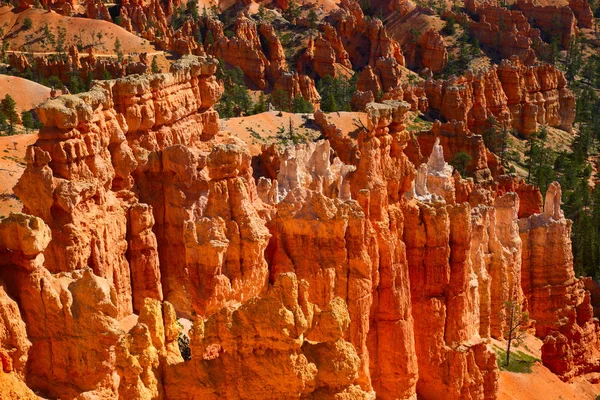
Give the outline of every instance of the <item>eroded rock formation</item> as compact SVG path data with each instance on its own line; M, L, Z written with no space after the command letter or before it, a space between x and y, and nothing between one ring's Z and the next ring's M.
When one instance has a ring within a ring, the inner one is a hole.
M594 346L599 335L588 293L573 273L569 237L570 224L560 212L560 186L552 184L541 215L535 190L505 178L497 187L492 178L501 173L478 137L468 131L473 113L486 109L509 120L511 110L498 95L503 80L482 88L486 78L471 78L462 90L478 99L453 122L440 124L417 139L406 130L406 116L426 94L400 87L403 99L366 104L355 134L347 135L321 111L314 114L326 140L284 148L277 143L263 148L264 173L255 172L247 142L219 130L218 115L212 108L224 90L214 76L218 62L214 58L187 56L173 64L171 73L130 77L96 83L90 92L51 99L37 110L45 126L27 153L27 167L15 190L23 201L25 214L14 214L0 222L0 388L9 387L27 399L33 389L48 397L113 399L256 398L391 399L402 398L495 399L499 372L488 338L502 338L505 322L502 311L505 300L522 301L535 321L536 334L544 339L543 362L565 378L595 369ZM470 151L473 161L468 170L477 179L464 179L446 162L459 151ZM541 78L540 92L560 91L556 76L535 67L526 70ZM349 5L335 30L353 30L360 14ZM375 74L377 63L362 78L365 90L385 83L391 76ZM190 354L180 352L179 340L189 339ZM384 36L370 31L384 48ZM251 23L237 26L252 31Z
M500 130L504 126L512 128L525 135L536 132L540 125L549 125L570 131L575 117L575 98L573 93L566 85L566 80L562 72L550 64L527 66L520 62L517 57L503 60L499 66L474 71L469 70L463 75L451 77L447 80L433 79L414 85L403 85L387 92L382 98L387 99L401 99L409 102L412 109L425 110L429 108L437 110L446 121L464 122L471 131L480 134L490 127L490 121L494 121ZM359 90L373 90L378 87L376 78L368 71L359 75Z
M144 74L149 72L150 67L146 52L139 55L139 61L123 61L115 58L97 57L92 46L90 47L87 56L81 56L76 46L74 45L68 48L68 54L57 57L51 57L44 55L40 55L35 57L32 63L21 53L10 53L9 58L9 65L22 73L32 69L39 76L46 78L56 77L65 84L69 83L72 76L76 75L85 80L97 79L116 78L131 74Z
M584 373L598 371L599 367L595 355L598 350L598 337L599 331L598 320L594 318L590 292L586 290L584 281L575 277L573 269L570 237L571 221L565 218L560 208L561 198L561 187L555 182L548 187L543 212L519 221L520 236L523 242L523 259L522 280L523 288L531 318L535 320L536 335L543 339L542 360L551 370L565 379ZM548 272L541 274L542 268Z
M470 26L473 33L482 44L495 48L506 58L516 55L521 61L527 65L532 65L536 59L536 51L544 51L545 44L541 38L541 33L539 29L532 28L527 19L521 11L513 11L492 3L484 2L480 4L476 1L466 2L468 9L479 16L479 21L471 22Z

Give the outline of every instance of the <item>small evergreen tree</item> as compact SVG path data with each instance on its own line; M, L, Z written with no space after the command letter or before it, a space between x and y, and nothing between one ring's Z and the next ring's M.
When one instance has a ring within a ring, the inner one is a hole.
M223 80L225 84L225 91L219 102L215 107L222 118L228 118L251 113L253 104L244 81L244 72L238 67L227 69L223 60L219 59L219 67L216 74L217 78Z
M27 133L30 133L31 130L36 129L35 121L31 112L29 111L26 111L22 112L21 117L22 123L25 128Z
M278 110L288 112L292 111L293 104L287 91L281 88L278 88L271 93L271 104Z
M7 119L3 112L0 111L0 131L5 132L9 131L8 130Z
M334 78L328 75L317 82L317 90L321 97L321 108L324 112L347 111L351 111L351 101L353 96L356 91L356 85L358 74L356 74L349 80L342 77L338 78Z
M186 3L186 15L190 16L194 22L197 22L200 18L199 12L198 9L198 4L196 1L190 0Z
M283 13L283 17L290 22L296 21L294 20L299 17L301 13L301 10L298 4L293 0L291 0L288 7Z
M152 60L151 67L151 72L154 73L159 73L160 71L160 69L158 65L157 58L155 55Z
M315 29L317 26L318 18L317 14L313 8L312 7L308 14L307 18L309 25L310 28Z
M85 87L89 90L90 86L91 87L93 80L93 76L92 71L88 71L86 78L85 85Z
M472 161L472 157L468 154L464 152L458 152L450 163L461 175L462 177L466 177L467 173L467 168Z
M123 61L123 57L124 57L122 50L122 46L120 41L118 37L115 40L114 47L114 51L117 56L118 60L121 62Z
M73 73L70 77L68 87L70 92L74 94L80 93L84 91L85 91L85 86L81 78L78 73Z
M265 96L263 92L261 92L259 96L258 100L254 106L252 113L255 114L262 113L267 111L267 104Z
M567 52L566 67L566 77L568 81L572 81L578 74L582 67L583 62L580 39L576 36L571 39L571 41Z
M455 18L451 16L446 20L446 22L442 30L443 33L449 36L455 34L456 30L455 26L456 22Z
M294 98L293 101L292 111L295 113L310 113L314 112L314 108L312 104L310 102L300 95Z
M7 133L12 136L15 132L14 127L18 120L18 114L16 108L16 103L12 97L7 93L5 97L2 101L2 112L8 122Z
M206 36L206 43L207 45L211 45L214 44L214 39L212 31L209 30Z
M365 15L371 15L371 6L372 8L371 0L361 0L360 2L360 6Z
M31 18L25 18L22 26L23 30L29 30L32 26L33 24Z

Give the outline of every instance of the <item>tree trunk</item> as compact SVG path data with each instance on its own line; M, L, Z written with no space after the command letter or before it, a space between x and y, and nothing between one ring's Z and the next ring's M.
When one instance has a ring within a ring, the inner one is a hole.
M512 301L508 304L510 304L510 314L508 324L509 322L509 328L508 332L507 345L506 366L508 367L509 364L510 354L511 343L513 338L513 334L515 330L514 311L515 313L515 305Z

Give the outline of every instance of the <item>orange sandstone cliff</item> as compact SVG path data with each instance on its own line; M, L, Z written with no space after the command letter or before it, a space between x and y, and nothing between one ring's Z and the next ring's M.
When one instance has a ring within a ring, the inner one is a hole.
M561 112L564 84L546 68L509 64L482 75L471 75L448 88L431 81L424 86L433 107L442 109L463 92L476 99L450 123L439 123L416 140L406 129L407 113L417 105L401 99L365 103L365 121L355 135L347 135L322 111L314 114L325 138L314 143L264 147L262 155L252 154L243 139L219 130L218 114L212 108L224 90L214 75L218 61L208 56L186 56L174 63L170 73L128 77L96 83L89 92L52 99L37 109L44 126L36 143L27 150L27 168L14 190L24 204L24 213L14 213L0 223L0 390L17 398L36 398L33 393L56 398L224 399L285 398L344 399L495 399L499 373L490 340L502 337L506 321L502 311L506 300L524 301L537 334L544 342L542 361L563 378L598 370L597 349L598 328L584 283L574 277L569 237L570 224L560 212L560 186L552 184L542 212L535 189L505 177L487 154L480 136L471 134L484 108L507 121L520 121L527 103L538 108L534 119L566 124L571 116ZM366 32L377 48L362 81L385 86L395 75L381 65L400 62L395 45L373 25ZM470 167L477 179L461 179L446 162L449 156L466 148L475 156ZM278 71L276 50L269 60L260 58L250 70L257 86ZM319 100L312 88L296 75L281 74L281 85ZM500 76L518 70L539 78L539 85L517 83L508 87ZM241 34L234 47L253 46L255 28L240 20L236 25ZM353 31L360 19L342 9L336 30ZM255 156L270 161L263 174L252 168ZM331 46L336 65L347 63L343 50ZM541 93L534 99L517 96L524 87L528 94ZM336 43L334 31L325 28L329 43Z

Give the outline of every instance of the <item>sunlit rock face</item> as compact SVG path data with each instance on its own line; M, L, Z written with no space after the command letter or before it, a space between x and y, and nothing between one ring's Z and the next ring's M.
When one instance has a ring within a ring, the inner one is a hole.
M499 369L488 339L502 337L506 322L501 310L508 299L522 300L544 342L543 361L565 379L594 369L594 344L598 336L589 294L573 272L569 237L570 225L560 210L560 186L552 184L542 210L536 190L506 177L500 179L478 136L468 133L466 122L437 124L418 141L405 128L410 101L368 102L354 136L348 136L323 112L314 115L324 138L287 147L277 143L253 154L243 139L219 130L218 114L212 108L224 90L215 77L216 59L188 56L174 63L171 73L130 77L97 83L90 92L59 97L45 103L37 110L44 124L37 142L27 150L27 167L15 190L23 202L25 214L13 214L0 222L0 385L28 399L34 391L46 397L67 399L98 398L183 399L193 397L210 399L299 398L336 399L497 398ZM462 151L476 155L467 180L448 164L448 156ZM337 30L351 30L358 17L346 7ZM370 36L386 44L376 25L369 26ZM180 351L179 337L188 337L190 354ZM266 164L261 173L252 169L259 158Z

